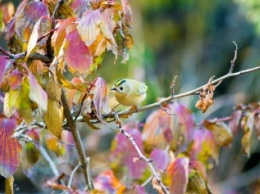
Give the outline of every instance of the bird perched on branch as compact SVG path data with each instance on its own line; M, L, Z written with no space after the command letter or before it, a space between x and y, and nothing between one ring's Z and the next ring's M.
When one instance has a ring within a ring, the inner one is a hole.
M116 99L120 104L126 106L130 106L137 107L137 105L141 103L146 97L147 86L143 83L136 81L132 79L119 79L115 81L113 86L112 89Z

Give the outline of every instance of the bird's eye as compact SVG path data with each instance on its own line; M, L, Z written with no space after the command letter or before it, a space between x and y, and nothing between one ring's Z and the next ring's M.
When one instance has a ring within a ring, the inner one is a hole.
M122 85L119 89L122 91L123 89Z

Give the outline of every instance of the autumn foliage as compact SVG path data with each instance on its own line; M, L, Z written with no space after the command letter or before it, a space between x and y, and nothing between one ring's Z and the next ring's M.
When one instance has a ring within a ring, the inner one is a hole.
M10 13L10 9L5 9L12 4L1 5L5 38L8 45L8 51L1 49L0 66L1 102L3 106L0 119L0 175L9 180L19 168L23 170L24 174L34 181L43 164L44 158L48 162L47 166L49 170L35 183L43 190L69 191L71 193L147 193L146 186L151 184L155 192L180 194L185 193L211 193L207 175L214 165L218 164L220 149L230 145L238 130L243 131L241 142L243 152L250 157L251 138L254 131L260 137L260 107L259 103L237 106L232 114L224 118L206 119L199 123L195 119L193 113L184 105L174 101L174 91L169 99L155 104L152 108L157 107L148 116L143 123L135 122L126 123L124 119L136 114L133 110L117 112L109 104L109 87L102 75L91 80L88 76L102 67L102 62L107 51L113 53L115 60L126 62L129 57L128 51L134 45L134 41L129 31L132 25L132 13L131 8L127 0L95 0L43 1L23 0L19 5L15 13ZM92 172L92 163L88 162L84 138L80 136L77 128L79 123L84 123L86 128L96 130L103 128L115 134L108 155L109 169L100 167L99 172ZM203 112L207 111L214 102L214 93L220 82L213 84L213 77L203 86L193 93L199 94L198 101L195 106ZM59 164L64 162L66 167ZM52 157L47 157L49 152ZM111 69L115 67L111 63ZM111 127L111 123L117 124ZM82 166L81 170L77 169Z

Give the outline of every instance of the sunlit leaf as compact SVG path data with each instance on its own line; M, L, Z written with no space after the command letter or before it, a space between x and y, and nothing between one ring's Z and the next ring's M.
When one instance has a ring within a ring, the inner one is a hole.
M9 90L8 101L8 106L10 109L14 108L18 110L20 116L25 120L27 124L31 123L33 119L32 108L32 103L30 99L29 100L29 95L30 89L29 82L26 76L23 80L22 78L21 88L20 86L18 89L13 90Z
M39 84L34 76L30 71L28 74L28 75L30 86L30 90L29 97L32 101L36 102L43 111L46 111L47 109L47 102L48 98L46 93Z
M125 135L120 133L116 135L115 139L113 141L111 149L110 159L112 163L111 164L112 169L117 172L122 172L127 173L128 177L133 178L140 178L144 172L146 168L146 164L143 160L139 160L135 162L132 160L135 158L139 158L139 155L130 141ZM141 132L138 129L136 124L132 123L128 123L128 124L123 126L123 129L127 131L130 135L131 134L134 139L136 144L140 150L142 152L143 152L143 148L141 136Z
M177 158L168 166L167 173L170 177L171 181L170 188L170 193L179 194L184 194L186 190L188 182L189 163L189 159L185 157L179 157L181 158Z
M5 72L6 65L7 65L9 61L8 58L4 57L6 56L1 56L0 54L0 65L1 63L0 68L0 86L1 84L2 83Z
M92 57L88 48L81 39L78 33L77 29L73 29L72 31L67 34L66 39L66 45L64 49L64 58L69 68L80 73L85 73L89 72L90 66L92 63Z
M64 40L66 36L66 30L68 26L72 24L72 23L76 21L76 18L69 18L67 19L58 21L58 25L57 29L58 28L54 33L52 37L52 44L54 48L54 54L55 56L59 56L59 53L62 46Z
M89 4L88 6L89 1L87 0L74 0L71 5L71 7L76 15L77 15L78 18L81 18L83 16L84 12L88 10L88 8Z
M204 122L204 126L213 133L214 136L217 144L219 146L225 146L229 145L232 141L233 137L232 133L230 129L225 123L221 122L218 122L206 120Z
M48 112L44 113L44 119L46 123L47 127L56 137L60 138L62 130L63 116L63 106L57 101L51 98L49 98L48 101L47 111Z
M24 41L28 41L31 33L37 21L43 16L49 16L49 12L47 7L45 3L41 2L31 2L27 4L20 7L19 11L17 11L16 16L15 26L15 30L20 39ZM27 44L23 44L26 46L22 46L26 49L27 48Z
M15 8L12 2L8 2L8 3L2 5L1 7L3 15L2 18L3 16L3 22L6 23L10 21L14 14L15 10Z
M32 51L35 49L38 39L46 33L51 30L52 23L51 19L47 16L42 16L36 23L33 28L33 30L30 36L29 42L28 44L26 58L28 58ZM45 39L41 41L41 45L45 43L48 37L45 38Z
M87 46L89 46L95 41L97 37L100 32L100 27L102 20L102 16L99 9L97 10L87 10L81 19L77 27L79 33L83 41L84 41Z
M165 111L161 109L159 109L150 114L145 123L142 135L145 144L145 148L149 153L154 147L164 149L166 146L168 140L168 144L173 138L173 132L172 128L174 124L173 125L173 120L171 115L170 115Z
M165 170L170 160L169 156L167 152L167 151L159 149L154 149L151 153L150 157L153 161L154 166L155 164L156 169Z
M126 26L131 27L132 25L132 12L131 7L128 1L129 0L121 0L121 3L123 7L123 11L124 17L123 16L124 23Z
M101 32L102 34L106 39L111 46L109 47L116 46L116 44L113 33L115 29L117 26L116 21L115 23L114 18L110 17L115 14L114 13L113 9L107 9L103 11L102 14L103 19L101 23ZM112 47L111 49L107 49L109 50L113 50Z
M57 73L57 77L62 86L69 89L78 90L83 92L87 91L85 90L87 89L80 84L75 84L70 81L66 79L60 71L55 72Z
M244 133L244 134L241 140L242 148L243 151L249 158L250 154L251 147L252 139L251 141L252 135L252 134L254 126L254 115L253 113L249 113L246 118L243 119L246 119L245 125L243 129Z
M110 111L108 99L108 91L109 91L106 83L105 80L100 77L97 77L94 81L94 86L92 91L90 92L93 93L93 100L94 106L96 110L96 115L97 113L98 118L102 120L102 113L108 114Z
M16 120L13 118L8 119L1 117L0 120L0 135L1 139L0 144L0 174L6 178L10 177L11 176L15 173L20 162L19 158L19 154L21 150L21 146L16 138L12 137L12 136L17 125Z
M119 181L115 176L111 170L106 170L95 178L94 182L95 186L96 189L102 191L106 191L108 193L112 193L123 194L126 188L123 184L119 182Z
M55 81L53 77L50 77L47 83L46 88L46 92L48 96L48 98L53 99L55 101L59 102L61 98L62 90L60 84L59 84Z

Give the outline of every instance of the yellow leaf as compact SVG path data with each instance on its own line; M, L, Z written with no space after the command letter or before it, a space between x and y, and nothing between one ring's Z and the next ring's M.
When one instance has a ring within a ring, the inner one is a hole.
M63 106L59 104L59 102L55 100L50 98L48 101L48 104L47 111L44 115L44 119L46 123L47 127L56 137L60 138L62 130L63 116Z
M62 91L61 90L61 86L55 81L53 77L51 77L48 82L46 86L46 92L48 96L48 98L58 101L61 99L61 95Z

